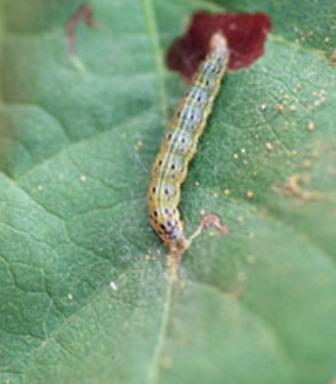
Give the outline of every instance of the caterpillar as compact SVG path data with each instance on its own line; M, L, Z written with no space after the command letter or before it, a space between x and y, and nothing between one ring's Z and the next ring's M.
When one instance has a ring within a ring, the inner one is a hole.
M151 178L147 196L150 221L153 228L168 249L170 258L179 259L188 248L193 238L197 236L203 228L213 226L227 230L216 214L209 215L202 220L199 228L188 238L185 232L178 208L180 197L180 188L187 175L188 169L188 164L196 153L198 141L204 130L207 119L211 111L228 63L229 55L226 39L221 32L216 32L210 40L208 53L196 72L189 90L179 103L168 130L165 134L159 151L153 164Z

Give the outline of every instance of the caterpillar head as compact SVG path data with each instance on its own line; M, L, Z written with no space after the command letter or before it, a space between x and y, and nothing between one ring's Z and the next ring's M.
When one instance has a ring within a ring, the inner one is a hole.
M210 40L209 46L210 50L222 50L226 51L227 49L227 41L225 37L222 33L218 31L214 34L212 36Z

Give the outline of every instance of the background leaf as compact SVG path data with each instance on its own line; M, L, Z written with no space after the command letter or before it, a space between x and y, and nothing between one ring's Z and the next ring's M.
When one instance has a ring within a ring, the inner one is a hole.
M90 1L100 25L93 29L81 24L77 31L77 58L69 58L64 30L65 22L81 3L74 0L32 0L28 2L9 0L4 2L5 20L1 59L3 101L0 111L2 121L0 195L0 383L9 383L224 383L330 383L336 375L335 238L336 211L335 206L336 168L334 115L336 106L335 67L336 6L328 1L237 1L94 0ZM232 234L225 238L204 235L195 242L183 262L181 281L173 286L165 279L164 249L147 224L146 192L152 160L158 149L165 121L185 86L177 75L165 71L164 53L175 37L182 34L193 11L200 10L266 11L275 23L263 58L248 69L227 75L183 190L181 207L189 232L197 225L200 210L218 212L229 226ZM299 193L292 188L296 179L301 183Z

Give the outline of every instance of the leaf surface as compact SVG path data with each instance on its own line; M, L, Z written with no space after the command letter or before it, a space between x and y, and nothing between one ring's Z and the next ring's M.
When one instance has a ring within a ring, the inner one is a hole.
M151 383L306 384L329 383L336 375L335 238L336 140L334 119L336 104L335 48L336 8L330 1L254 1L228 1L100 0L90 1L99 26L78 25L75 57L69 57L63 26L81 1L37 0L26 2L10 0L4 3L5 19L1 40L2 98L0 113L2 123L0 193L0 382L11 384L108 383ZM183 189L181 208L189 233L196 227L201 210L218 212L231 229L230 236L222 238L205 234L196 240L183 261L181 282L170 284L165 275L164 250L147 222L146 193L152 161L159 146L165 121L185 87L178 76L165 70L164 54L175 37L183 33L191 13L201 9L213 11L265 11L273 19L274 29L268 40L265 55L250 68L227 75Z

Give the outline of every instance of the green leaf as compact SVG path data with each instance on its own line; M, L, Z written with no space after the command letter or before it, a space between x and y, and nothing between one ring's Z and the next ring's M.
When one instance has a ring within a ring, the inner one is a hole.
M2 102L1 106L0 245L0 382L8 384L119 383L317 384L330 383L336 376L335 364L336 356L336 235L336 140L334 119L336 104L335 48L336 10L332 2L256 0L220 1L180 0L100 0L90 1L99 24L92 28L81 23L77 30L76 58L69 56L63 25L80 4L80 0L6 0L1 44ZM232 232L226 237L201 235L183 259L181 280L173 284L166 279L163 247L147 223L146 192L151 165L159 146L165 120L185 88L179 76L166 70L163 57L172 40L183 32L193 10L267 11L275 24L267 43L265 55L252 67L227 75L183 189L181 209L189 233L197 226L201 210L218 212Z

